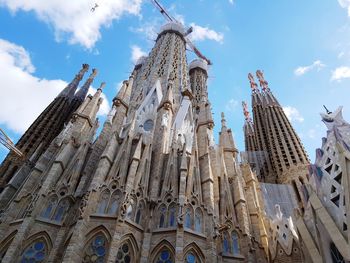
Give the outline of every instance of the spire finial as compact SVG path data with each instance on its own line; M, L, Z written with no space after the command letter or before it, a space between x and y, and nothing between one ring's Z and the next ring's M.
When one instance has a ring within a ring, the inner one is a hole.
M258 86L255 81L254 78L254 77L250 72L248 75L248 80L249 78L251 88L253 92L257 92L258 90Z
M107 83L103 82L99 85L101 86L97 89L100 90L102 91L106 84Z
M249 112L247 103L244 101L242 101L243 112L245 117L245 120L248 121L252 118L250 118L250 114Z
M89 65L87 64L82 64L82 67L78 73L79 74L76 74L74 78L67 86L64 90L62 90L58 96L59 97L67 97L71 99L73 96L77 88L79 83L83 77L85 73L89 68Z
M259 70L257 70L256 73L257 78L259 79L260 87L261 87L263 91L267 91L269 90L268 83L264 78L263 71Z
M98 72L98 70L96 69L92 69L92 72L89 77L81 88L76 92L75 97L80 100L84 100L92 83Z
M332 112L328 110L328 109L324 104L323 106L325 109L327 113L327 114L331 114Z
M224 112L222 112L221 115L221 119L222 127L226 127L226 122Z

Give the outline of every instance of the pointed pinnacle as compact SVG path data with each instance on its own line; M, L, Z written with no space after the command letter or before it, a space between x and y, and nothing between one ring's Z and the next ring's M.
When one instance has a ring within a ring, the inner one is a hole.
M99 88L97 89L100 90L102 91L106 84L105 82L102 82Z

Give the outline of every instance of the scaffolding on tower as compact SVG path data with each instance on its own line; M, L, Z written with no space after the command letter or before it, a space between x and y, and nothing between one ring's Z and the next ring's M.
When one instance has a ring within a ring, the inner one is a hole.
M200 58L206 61L208 65L212 65L212 64L211 60L210 60L200 52L198 48L194 45L188 37L188 35L192 32L193 28L191 26L186 32L186 33L184 36L186 42L190 49ZM151 0L151 1L154 5L167 20L171 22L175 22L180 24L175 18L171 16L161 4L156 0Z

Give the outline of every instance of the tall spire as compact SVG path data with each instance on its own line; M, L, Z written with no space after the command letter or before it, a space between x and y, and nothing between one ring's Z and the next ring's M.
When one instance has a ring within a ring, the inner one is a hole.
M93 69L92 72L87 80L81 88L76 92L75 97L79 100L84 100L86 96L90 86L92 83L94 79L98 73L98 71L97 69Z
M75 77L67 86L64 90L62 90L60 94L56 97L67 97L71 98L74 94L77 88L79 83L83 77L85 73L89 68L89 65L87 64L82 64L82 67L78 74Z

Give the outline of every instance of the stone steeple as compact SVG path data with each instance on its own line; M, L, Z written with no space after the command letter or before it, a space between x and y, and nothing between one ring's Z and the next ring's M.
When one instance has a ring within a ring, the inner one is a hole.
M264 111L263 99L262 94L259 89L254 79L254 76L249 72L248 77L252 92L252 109L253 113L254 125L256 141L256 152L259 157L260 163L259 167L261 169L257 170L258 178L262 181L273 183L275 182L275 177L273 167L271 163L270 156L268 153L269 146L267 132L266 127L266 123Z
M11 197L21 185L31 169L35 164L39 158L45 151L47 149L51 142L60 132L69 119L75 109L71 102L78 85L84 74L89 68L88 64L83 64L82 68L72 81L46 108L33 123L15 145L23 153L25 157L21 159L11 152L7 156L2 163L0 167L0 192L7 188L6 193L2 193L0 197L0 209Z
M272 158L272 162L276 176L276 182L283 183L290 182L291 179L288 175L288 171L300 165L304 167L308 165L309 163L308 157L300 140L279 103L272 93L267 82L264 78L262 71L258 70L256 74L259 80L262 91L266 124L266 129L267 139L269 146L269 152ZM301 176L306 176L306 172Z

